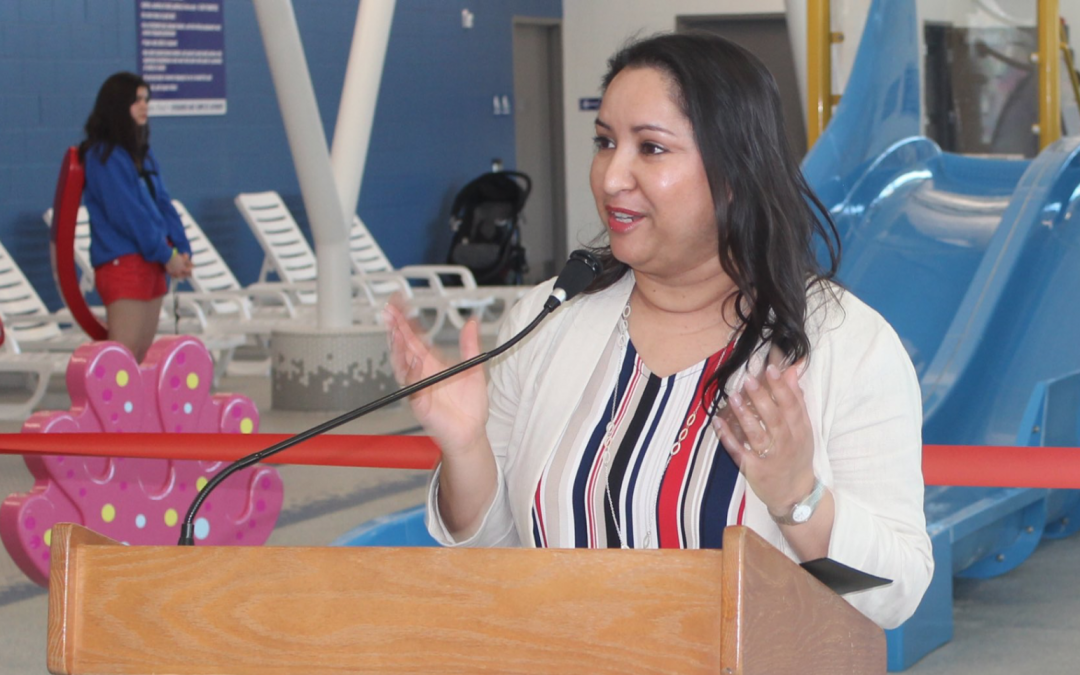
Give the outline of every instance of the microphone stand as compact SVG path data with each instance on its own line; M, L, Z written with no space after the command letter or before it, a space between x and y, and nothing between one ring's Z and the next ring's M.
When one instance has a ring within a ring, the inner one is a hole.
M429 386L436 384L503 353L529 334L555 308L545 305L540 314L524 329L504 344L390 394L384 397L315 426L270 447L237 460L209 480L193 501L185 516L178 545L183 546L194 546L194 523L197 512L211 491L232 474L296 445L415 393Z
M556 281L555 285L540 314L526 327L502 345L363 406L320 424L272 446L237 460L215 475L194 498L182 523L178 546L194 546L195 518L199 509L212 490L232 474L302 442L376 410L453 376L503 353L530 333L552 312L564 302L584 289L602 271L599 262L587 251L579 250L572 253L567 265Z

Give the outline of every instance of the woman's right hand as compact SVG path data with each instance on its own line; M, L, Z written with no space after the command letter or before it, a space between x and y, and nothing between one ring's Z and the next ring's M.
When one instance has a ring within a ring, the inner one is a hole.
M488 415L488 401L485 375L482 368L474 367L449 379L425 389L409 397L414 415L441 448L444 456L464 456L477 449L487 450L486 426ZM391 361L395 376L400 385L407 386L440 372L451 365L419 337L400 306L392 302L385 307L383 315L388 333ZM462 330L459 341L462 361L480 354L479 328L476 320L470 320Z

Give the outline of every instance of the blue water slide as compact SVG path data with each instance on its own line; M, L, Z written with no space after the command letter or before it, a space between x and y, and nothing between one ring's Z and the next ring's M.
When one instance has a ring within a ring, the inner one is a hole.
M803 161L803 169L821 200L832 207L842 204L855 186L877 160L899 141L921 135L921 123L919 66L916 57L918 38L914 3L907 0L873 0L852 71L845 91L829 125Z
M945 153L930 139L919 136L918 20L911 0L874 1L851 77L835 116L804 163L804 172L835 220L844 251L840 281L884 315L898 332L918 372L924 400L924 441L933 444L1076 445L1080 390L1073 374L1080 366L1071 293L1080 279L1080 257L1076 256L1080 173L1080 139L1062 139L1032 160L976 158ZM937 568L930 590L912 621L889 633L889 669L900 671L952 637L952 576L985 578L1012 570L1031 554L1042 536L1065 536L1080 527L1076 492L1026 489L931 487L926 492L926 512ZM1051 427L1060 430L1053 439L1045 431Z

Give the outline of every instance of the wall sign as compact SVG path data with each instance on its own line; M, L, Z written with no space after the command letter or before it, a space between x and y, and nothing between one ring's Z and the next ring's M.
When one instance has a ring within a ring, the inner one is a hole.
M137 28L139 72L151 87L151 98L149 110L151 116L221 115L226 113L223 3L186 0L135 0Z

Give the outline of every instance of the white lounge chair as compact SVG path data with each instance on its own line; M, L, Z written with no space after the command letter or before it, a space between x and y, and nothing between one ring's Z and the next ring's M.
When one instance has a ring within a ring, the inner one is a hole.
M484 334L494 334L505 311L526 289L516 289L509 293L478 288L467 268L445 265L425 265L394 269L364 225L356 218L350 232L350 258L354 272L354 281L359 281L375 296L383 297L407 287L411 302L419 310L433 312L446 318L455 328L460 329L469 317L478 316ZM238 196L235 202L263 248L265 256L263 274L276 273L279 277L300 280L314 279L317 272L314 255L295 220L277 192L269 191L260 193L245 193ZM446 287L440 275L457 277L462 287Z
M58 351L70 353L78 346L88 341L89 337L74 325L71 315L65 311L52 314L4 246L0 243L0 317L4 322L7 334L14 343L21 345L20 351Z
M267 332L280 321L303 318L295 302L295 295L282 286L257 286L242 287L216 248L181 202L173 200L173 204L179 215L192 250L193 271L189 281L196 294L190 294L191 300L202 304L211 320L230 320L252 325L252 333ZM265 326L264 331L257 326Z
M362 275L400 274L412 283L414 293L422 298L427 293L449 300L477 300L484 303L480 317L483 330L487 333L497 333L498 327L506 313L532 286L478 286L470 269L459 265L412 265L395 268L359 216L354 216L350 232L350 259L355 272ZM460 312L451 312L447 318L460 330L466 317Z
M41 401L46 393L51 378L55 375L64 375L71 355L69 352L22 352L16 339L9 331L0 350L0 372L8 381L13 376L24 376L29 393L28 397L18 402L9 402L9 387L4 387L3 400L0 404L0 419L7 421L23 421Z
M264 252L264 258L258 281L263 284L269 282L271 275L275 274L281 282L297 285L314 284L317 276L316 259L295 221L279 198L275 200L268 198L269 193L240 194L236 199L235 203ZM316 304L316 293L313 289L297 294L301 304Z
M315 284L318 272L316 258L294 218L277 193L272 192L242 193L236 197L235 203L264 252L264 260L259 279L261 284L269 283L271 274L292 287L307 288L309 292L299 297L299 302L311 304L316 301ZM417 309L428 337L437 333L451 312L481 310L490 300L468 301L449 303L440 298L430 300L416 296L405 278L395 273L385 274L373 274L367 277L353 276L354 316L374 316L377 323L381 321L381 306L396 293L401 293Z
M264 375L270 373L271 359L269 352L270 337L274 329L288 322L309 318L313 314L310 307L297 307L295 294L273 284L243 288L216 248L181 202L174 199L172 202L179 215L192 251L193 270L189 282L195 293L185 295L188 299L202 307L206 322L222 333L244 335L247 339L244 359L232 359L228 366L228 372L233 375Z
M0 372L5 375L5 380L12 380L11 375L25 375L29 393L28 397L16 403L8 402L7 386L0 407L0 420L22 420L38 405L45 394L51 377L65 372L72 350L89 339L80 329L74 327L70 315L65 312L50 313L38 294L4 247L0 243L0 319L4 326L4 343L0 348Z

